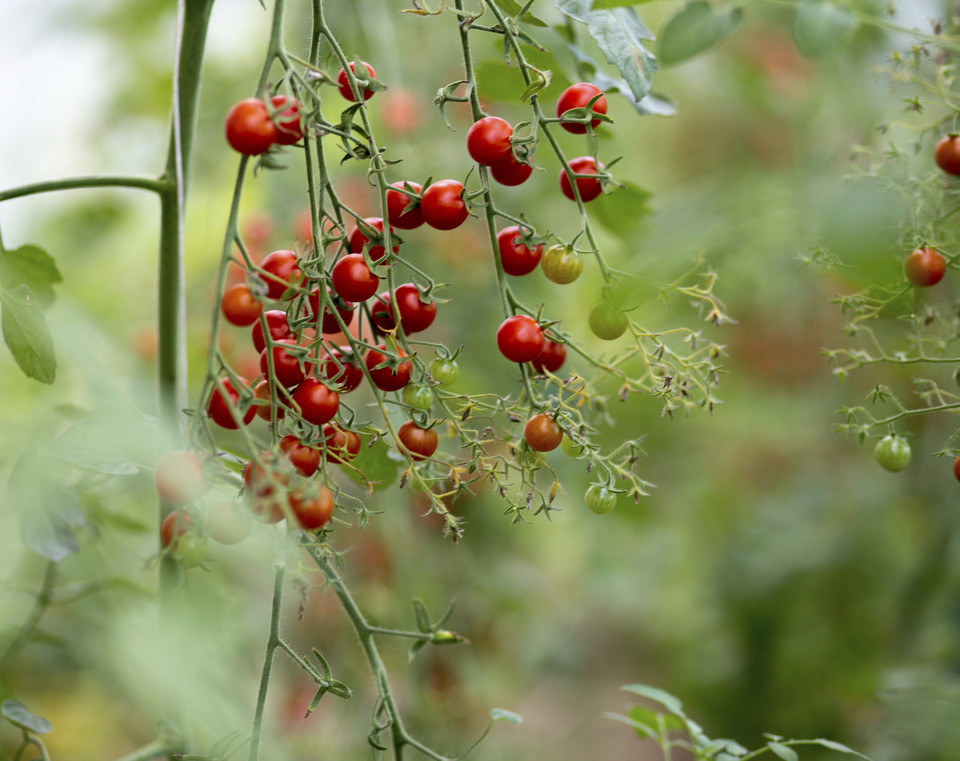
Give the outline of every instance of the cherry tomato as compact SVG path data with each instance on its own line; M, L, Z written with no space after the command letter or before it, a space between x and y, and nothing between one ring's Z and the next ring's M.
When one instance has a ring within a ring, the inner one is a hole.
M269 362L272 357L273 371L273 377L278 384L288 388L295 386L301 383L311 367L309 363L301 364L300 353L290 351L288 347L298 347L299 345L294 338L282 339L269 348L262 351L260 357L260 365L261 371L265 377L271 378Z
M341 68L338 73L337 80L339 91L344 98L352 102L357 102L357 98L355 97L350 85L345 69ZM365 62L361 61L362 65L367 69L368 79L376 79L376 73L372 66ZM374 90L363 89L360 93L361 98L364 102L374 94ZM350 61L349 66L350 71L356 75L355 63Z
M314 425L322 425L335 417L340 405L338 392L331 390L316 378L310 377L304 380L294 391L292 395L293 401L300 409L300 413L303 418Z
M911 458L911 448L906 439L897 435L887 435L878 441L875 447L874 454L877 461L885 470L892 472L898 472L906 468Z
M545 337L543 348L539 354L530 361L537 372L542 373L546 371L554 373L562 367L565 361L567 352L565 345L554 341Z
M329 354L321 363L319 369L321 374L334 384L339 393L347 393L357 388L363 380L364 376L351 350L347 347L340 347L332 350Z
M506 186L516 186L522 184L531 176L533 169L531 165L517 161L511 154L503 160L491 166L490 171L494 179L499 183Z
M585 203L595 199L602 193L602 186L600 180L590 177L582 177L575 180L581 200ZM569 164L571 171L575 174L598 174L598 168L594 158L587 156L570 159ZM564 195L571 200L576 200L569 176L562 168L559 177L560 187Z
M955 460L953 466L953 471L956 479L960 482L960 455Z
M162 521L160 531L161 545L165 548L175 547L181 537L193 528L193 522L191 516L185 511L180 508L169 513Z
M610 512L615 508L617 500L616 493L604 486L599 484L592 484L588 488L585 494L585 502L588 508L596 514L605 514Z
M386 348L384 344L380 344L376 349L370 349L365 356L365 362L374 383L380 389L386 391L396 391L402 388L409 382L411 370L411 359L402 359L407 356L403 350L398 347L396 352L401 361L395 369L388 366L377 367L387 361Z
M350 461L359 453L361 442L359 435L352 431L345 431L334 424L328 424L323 427L323 434L326 450L326 461L334 463L344 463Z
M419 289L411 282L397 287L394 292L400 316L400 324L404 331L408 335L426 330L433 322L436 316L437 306L435 302L422 302ZM392 330L395 326L389 291L380 294L371 311L371 315L374 322L380 330Z
M326 524L332 516L334 509L334 500L331 492L327 487L321 486L317 492L303 494L295 492L290 494L289 503L290 509L301 528L308 531L317 530Z
M628 319L620 308L609 302L601 302L592 309L588 319L591 330L597 337L606 340L614 340L622 335L628 327Z
M519 226L514 225L503 229L497 234L497 240L501 263L506 274L514 276L520 276L525 275L535 269L541 258L543 250L542 245L536 244L532 249L520 242L520 230Z
M423 224L423 218L420 209L419 202L398 190L387 190L386 196L388 219L391 226L405 230L414 229ZM408 190L419 195L423 187L416 182L404 181L393 183L392 187ZM412 203L416 204L408 211L403 211Z
M585 446L576 443L565 433L560 447L565 454L573 458L576 458L583 454L585 450Z
M302 272L299 266L299 260L295 252L288 250L279 250L270 253L263 259L259 266L262 271L259 275L260 279L267 285L267 296L272 299L281 299L286 291L292 286L298 284L302 277Z
M242 474L251 513L263 522L274 523L284 519L285 515L284 507L279 498L289 487L291 473L275 467L267 467L264 463L272 462L273 456L270 451L262 452L258 458L245 464ZM286 462L287 467L292 471L290 464Z
M410 384L403 389L402 397L402 401L406 404L416 409L427 411L433 403L433 394L429 387L420 385Z
M239 425L232 412L235 412L242 425L246 426L251 422L256 413L256 408L251 405L244 411L240 409L239 404L240 393L228 378L221 378L216 381L215 388L208 403L208 414L215 423L224 428L231 429L237 429ZM242 378L238 379L243 386L248 386L248 382Z
M223 500L213 504L207 513L204 523L204 533L218 543L229 545L237 544L250 535L252 526L249 514L239 508L235 501Z
M606 99L601 90L592 84L588 83L577 83L565 89L557 100L556 115L561 118L566 111L577 108L586 108L591 99L600 96L594 103L591 109L592 113L607 114L607 104ZM570 133L577 134L585 134L587 130L586 124L561 122L561 126ZM601 123L601 119L592 119L589 125L594 129Z
M412 421L408 420L401 425L397 432L397 437L401 445L410 455L412 460L422 460L430 457L435 453L438 446L438 434L434 428L426 429L420 427Z
M163 455L157 463L154 474L157 492L162 499L173 504L187 504L203 496L209 489L201 460L193 452L184 450L174 450Z
M221 310L226 320L235 326L247 326L257 321L263 309L262 303L255 297L246 284L239 283L224 291L221 300Z
M278 128L271 120L266 106L263 101L257 98L248 98L234 105L226 116L224 129L227 142L235 150L244 155L257 155L266 152L276 140L278 135Z
M295 435L289 434L281 438L278 446L299 474L308 478L318 471L320 460L320 451L305 444Z
M520 363L530 361L536 357L543 349L544 339L542 330L535 320L525 315L515 315L503 321L497 332L497 341L499 350L509 360Z
M946 263L943 256L935 249L928 247L915 249L909 254L904 263L904 269L907 279L916 286L925 287L932 286L940 282L946 273Z
M513 134L513 130L509 123L500 117L492 116L487 116L476 121L468 131L466 141L468 153L479 164L487 166L493 165L503 161L511 154L512 149L510 140Z
M370 244L370 240L360 227L356 226L351 231L348 237L350 251L355 254L362 254L365 245ZM371 244L369 248L369 256L372 262L378 262L385 257L385 247L380 244ZM363 220L366 224L379 232L382 237L383 229L383 219L371 217ZM391 251L396 255L399 251L399 245L394 244ZM391 228L392 241L396 241L396 235Z
M299 104L296 99L290 98L282 94L271 97L271 105L279 112L275 117L278 132L275 142L281 145L291 145L297 143L303 136L300 117Z
M960 138L956 135L947 135L940 139L935 146L934 155L935 161L939 168L946 173L953 175L960 175Z
M556 245L548 248L541 261L541 267L545 276L554 283L561 284L569 284L578 279L583 269L583 263L582 256L574 249L561 245Z
M361 254L351 254L343 257L334 265L331 275L333 288L344 301L351 302L363 302L375 294L380 284L380 279L369 268Z
M263 319L266 323L269 336L275 341L293 337L293 333L288 321L286 312L280 310L269 310L263 314ZM266 346L262 325L259 319L253 326L251 332L252 343L258 353L264 350Z
M453 229L461 225L469 216L469 212L461 195L464 189L462 183L455 180L448 179L435 182L422 192L420 208L423 219L427 224L436 229L445 230Z
M350 327L355 313L355 308L336 298L332 290L327 288L328 299L333 305L334 309L346 327ZM323 307L323 312L321 320L321 333L326 334L334 334L342 331L333 312L329 307ZM310 314L314 319L320 309L320 291L319 286L312 290L308 298Z
M429 366L429 371L430 375L439 385L444 386L454 383L459 377L459 367L456 361L452 359L443 357L436 357L431 362Z
M256 415L265 420L271 421L273 408L271 396L270 383L268 380L260 380L254 388L253 394L255 399L266 402L264 405L258 405L255 407ZM285 410L280 401L278 394L277 419L282 419L285 415Z
M532 416L527 422L524 429L524 438L527 444L531 449L541 452L551 451L559 446L564 434L558 423L551 417L545 414L540 413Z

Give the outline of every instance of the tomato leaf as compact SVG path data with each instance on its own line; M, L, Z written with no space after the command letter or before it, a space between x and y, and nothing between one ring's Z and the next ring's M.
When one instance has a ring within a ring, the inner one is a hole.
M852 749L845 745L835 741L821 738L817 738L814 742L825 748L848 754L854 755L869 761L868 757Z
M799 757L796 751L789 747L778 742L770 741L767 745L771 752L785 761L799 761Z
M523 7L515 0L494 0L497 6L510 15L515 16ZM532 14L528 11L518 20L522 23L528 23L533 26L542 27L548 27L547 23Z
M856 20L849 8L838 6L826 0L803 0L798 4L793 32L794 41L800 53L805 57L812 58L826 54L839 46L855 26Z
M601 70L591 56L587 54L574 44L570 43L569 48L577 61L581 81L588 81L607 93L612 90L618 91L641 115L650 115L671 116L675 114L675 108L671 102L662 96L649 92L642 99L635 98L629 84L623 79L610 76Z
M0 715L19 728L38 734L47 734L53 729L49 721L30 712L17 699L5 699L0 706Z
M591 0L553 0L558 9L568 16L586 25L589 34L596 42L608 61L616 67L627 83L635 99L639 101L650 91L653 74L659 69L653 54L643 45L643 40L654 40L652 34L635 11L629 7L595 10L591 9Z
M36 246L28 245L12 251L0 249L0 286L12 291L22 285L27 286L40 302L43 308L47 308L54 300L54 292L51 285L62 281L62 277L52 257L44 250Z
M597 10L606 9L626 6L630 6L644 4L656 1L654 0L593 0L592 9Z
M506 722L519 725L523 722L523 717L517 713L505 709L495 708L490 711L492 721L506 721Z
M52 337L43 314L40 302L27 286L21 284L14 290L0 289L0 315L3 337L20 369L28 376L46 384L53 384L56 374L56 362Z
M648 685L638 684L623 685L620 689L652 700L662 705L671 712L679 716L684 716L681 701L672 695L662 690Z
M355 482L365 487L368 483L375 490L382 490L388 488L396 478L399 469L403 461L381 438L369 446L361 446L359 453L349 464L343 467L343 471ZM367 481L362 478L360 472L366 477Z
M659 48L659 59L666 65L675 64L689 59L707 50L739 29L743 19L743 12L741 8L730 8L714 9L704 0L694 0L667 22L662 31Z
M603 194L597 198L591 208L595 213L596 218L605 228L618 235L624 235L630 231L645 217L650 213L647 202L651 196L648 192L630 183L625 183L623 187L610 194Z

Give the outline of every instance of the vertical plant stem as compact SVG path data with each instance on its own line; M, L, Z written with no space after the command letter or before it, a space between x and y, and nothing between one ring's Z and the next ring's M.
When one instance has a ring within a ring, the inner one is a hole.
M32 610L14 638L10 643L0 659L0 674L3 674L29 640L52 601L52 592L56 582L57 572L57 562L50 561L47 566L41 588L36 597Z
M251 734L249 756L249 761L258 761L263 716L274 656L276 649L280 646L279 623L280 618L285 567L282 563L277 563L275 570L275 576L269 633L263 663L257 701Z

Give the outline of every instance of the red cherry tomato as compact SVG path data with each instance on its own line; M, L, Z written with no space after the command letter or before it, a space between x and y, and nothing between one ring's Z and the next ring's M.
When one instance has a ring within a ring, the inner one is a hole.
M411 370L411 359L402 359L407 356L403 350L398 347L396 353L401 360L395 369L388 366L377 367L388 360L386 353L386 346L382 344L375 349L370 349L365 356L365 363L370 373L371 378L377 387L385 391L396 391L402 388L409 382Z
M315 378L309 377L299 384L292 394L293 400L300 409L300 413L303 418L314 425L322 425L333 419L339 408L339 394L331 389Z
M385 255L385 247L380 244L370 244L370 240L362 229L358 225L351 230L348 237L349 245L351 252L355 254L362 254L365 245L369 245L369 258L375 263L380 261ZM363 219L365 223L382 234L383 230L383 219L372 217ZM395 232L391 229L392 240L394 243L392 250L395 255L399 252L399 245L395 243L396 239Z
M909 254L904 263L904 268L907 279L916 286L925 287L932 286L940 282L946 273L946 263L943 256L935 249L928 247L915 249Z
M224 291L221 300L221 310L226 320L235 326L245 326L254 323L259 317L263 308L262 303L255 297L246 284L240 282Z
M175 546L178 539L193 527L193 522L189 514L185 511L181 509L177 509L168 514L161 523L160 535L161 539L161 545L165 548L171 548Z
M391 226L401 229L414 229L422 225L423 219L418 202L410 211L403 212L414 199L397 190L388 190L386 194L388 218ZM422 188L420 184L408 181L393 183L392 187L405 189L420 195Z
M510 153L504 160L493 165L489 168L494 179L499 183L506 186L516 186L522 184L531 176L533 169L531 165L519 162Z
M511 144L510 140L513 134L513 130L509 123L500 117L488 116L476 121L470 128L467 134L466 143L468 151L473 160L482 165L489 166L504 161L511 153Z
M397 287L394 292L400 315L400 324L404 331L408 335L425 330L432 324L436 316L437 306L435 302L426 303L422 301L420 292L414 284L408 283ZM380 294L371 311L371 315L374 322L380 330L392 330L395 326L390 295L388 291Z
M293 334L285 312L280 310L269 310L263 314L270 337L275 341L291 338ZM251 335L254 348L258 353L263 351L266 345L261 323L259 320L252 326Z
M235 411L241 425L246 426L251 422L256 413L256 408L251 405L242 415L239 406L240 393L228 378L221 378L216 381L214 390L208 403L208 414L215 423L224 428L231 429L237 429L239 425L233 414ZM246 379L238 378L239 382L244 386L248 386Z
M445 230L453 229L461 225L469 216L469 212L461 195L464 189L462 183L455 180L448 179L435 182L422 192L420 208L423 219L427 224L436 229Z
M332 291L329 287L327 291L329 300L333 302L333 308L339 315L345 326L349 327L352 322L355 312L354 307L341 305L345 302L338 303ZM321 332L325 334L332 334L342 332L335 316L328 306L324 308L321 320ZM316 314L320 309L320 292L319 286L311 292L308 298L310 312L309 316L315 319Z
M438 434L434 428L426 429L420 427L412 421L408 420L401 425L397 432L397 437L403 448L407 450L413 460L422 460L432 456L438 447Z
M343 300L349 302L362 302L373 296L379 287L380 279L369 268L361 254L351 254L343 257L334 265L331 275L332 284L334 289Z
M266 405L259 405L255 407L256 415L265 420L271 421L273 408L271 397L270 382L267 380L260 380L254 388L254 398L266 402ZM282 401L278 397L277 420L282 419L285 415L285 409L282 405Z
M337 77L338 90L343 97L352 102L358 102L352 90L345 70L341 68ZM361 62L366 69L370 79L376 78L376 73L372 66L365 62ZM364 102L374 94L374 90L362 89L361 98ZM356 73L354 62L349 62L350 71Z
M501 262L505 273L514 276L521 276L527 274L536 268L541 258L543 249L542 245L537 244L532 249L519 242L520 230L519 226L514 225L503 229L497 234L497 239Z
M173 504L186 504L202 497L209 489L202 462L192 451L174 450L163 455L157 463L154 474L157 492L161 498Z
M594 178L582 177L575 180L581 199L584 203L591 201L600 195L602 191L601 181ZM575 174L598 174L598 168L594 158L587 156L572 159L569 163L571 171ZM559 180L560 187L564 195L571 200L575 200L573 189L568 175L565 170L561 169Z
M503 355L509 360L520 363L533 360L543 349L544 339L542 330L536 321L525 315L515 315L504 320L497 332L497 339L498 347Z
M359 453L361 442L359 435L352 431L345 431L333 424L328 424L323 427L323 434L326 450L325 456L328 462L341 464L350 461Z
M224 128L227 142L235 150L244 155L257 155L266 152L276 140L278 135L278 128L270 119L267 108L263 101L257 98L248 98L234 105L226 116Z
M303 443L297 436L290 434L281 438L278 446L299 474L308 478L318 471L320 460L320 451Z
M960 136L954 135L947 135L940 139L935 146L934 155L935 161L940 169L946 173L960 177Z
M559 118L568 110L578 108L586 108L589 101L599 95L600 96L594 103L591 109L592 113L607 114L607 104L606 99L601 90L592 84L588 83L577 83L564 90L557 102L556 113ZM585 134L587 129L585 124L561 122L561 126L566 130L574 134ZM594 130L602 121L594 118L589 124Z
M298 385L303 381L306 373L310 372L311 367L309 363L301 364L301 354L289 351L288 347L298 347L297 341L292 338L286 338L263 350L260 356L260 368L263 375L269 379L271 375L269 363L272 356L273 371L272 376L278 384L288 388Z
M303 136L300 117L299 104L296 99L289 98L281 93L270 98L272 106L280 112L275 117L278 133L275 142L281 145L291 145L297 143Z
M352 351L347 347L341 347L333 349L329 354L320 364L319 370L321 375L333 383L340 393L347 393L357 388L362 382L364 377L363 372L358 365Z
M280 299L291 286L297 284L302 277L302 272L299 267L299 260L295 252L288 250L280 250L269 253L258 266L262 271L259 275L260 279L266 284L268 297L272 299Z
M302 529L309 531L317 530L326 524L332 516L334 509L334 499L329 489L322 485L316 494L302 494L295 492L290 494L289 499L290 510Z
M537 356L530 361L537 372L542 373L548 371L555 374L563 365L565 361L567 352L565 345L554 341L545 337L543 349Z
M544 414L536 414L529 419L525 426L524 433L525 440L531 449L542 452L551 451L560 445L563 438L563 431L553 418Z

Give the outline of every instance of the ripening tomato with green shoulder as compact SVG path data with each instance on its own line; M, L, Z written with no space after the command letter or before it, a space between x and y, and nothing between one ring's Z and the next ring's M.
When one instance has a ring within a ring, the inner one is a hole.
M558 284L568 284L577 280L581 275L583 268L583 260L581 254L572 248L564 245L554 245L547 249L541 261L541 268L545 276L551 281Z
M552 451L560 445L564 435L560 426L552 417L542 413L538 413L530 418L527 422L524 429L524 438L528 446L535 451L542 452Z
M438 446L438 434L434 428L423 428L409 419L401 425L397 432L397 437L403 449L407 451L413 460L421 460L429 458L435 453Z

